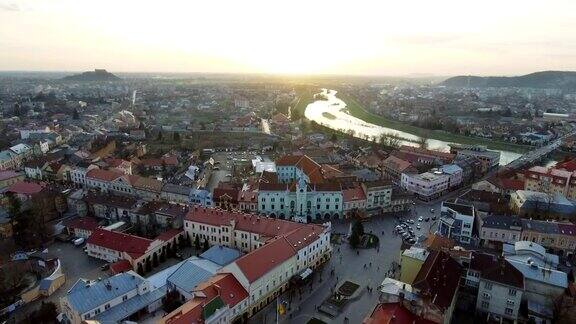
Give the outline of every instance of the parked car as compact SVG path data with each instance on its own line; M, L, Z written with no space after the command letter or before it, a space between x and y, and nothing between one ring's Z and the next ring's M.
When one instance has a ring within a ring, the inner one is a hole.
M423 221L423 217L421 215L418 219L419 222L422 222Z
M430 221L430 217L426 217L424 220L425 222L429 222Z
M419 230L421 229L421 226L419 222L416 226L416 229Z
M431 208L430 211L432 213L436 212L435 211L434 208Z
M108 263L105 264L100 267L101 272L102 271L106 271L110 269L110 264Z
M83 244L85 241L85 239L83 238L76 238L78 239L74 239L73 243L75 246L79 246Z
M434 221L438 218L435 216L433 216L432 219Z

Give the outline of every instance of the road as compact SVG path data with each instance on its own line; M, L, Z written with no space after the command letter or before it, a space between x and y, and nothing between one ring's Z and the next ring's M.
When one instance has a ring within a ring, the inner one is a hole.
M521 168L534 162L540 159L553 151L559 147L564 139L573 135L576 134L576 131L573 131L559 138L545 146L536 149L528 152L523 155L517 159L506 165L504 168L509 169L516 169Z
M401 244L401 238L393 233L397 221L394 215L385 216L377 216L364 223L365 231L375 233L380 239L380 250L372 249L361 250L359 255L345 243L334 245L334 252L331 259L322 270L322 277L319 273L315 274L312 291L306 287L301 298L295 297L289 307L288 314L279 317L278 322L299 324L305 323L314 316L328 323L344 323L344 317L348 318L350 323L361 323L364 317L371 311L378 301L377 288L371 293L367 292L366 285L376 288L384 279L393 261L398 262ZM317 312L316 308L329 296L337 281L341 281L347 279L359 283L363 290L360 298L347 305L339 316L332 318ZM250 319L250 323L258 324L276 322L276 303L274 301ZM440 202L431 205L417 204L407 218L415 220L416 224L418 216L431 217L430 208L435 208L435 215L439 216ZM421 222L422 230L416 230L414 225L414 232L419 236L435 231L436 222ZM350 222L333 223L334 233L347 234ZM289 299L287 293L279 298L283 301ZM331 268L335 270L335 277L329 276Z

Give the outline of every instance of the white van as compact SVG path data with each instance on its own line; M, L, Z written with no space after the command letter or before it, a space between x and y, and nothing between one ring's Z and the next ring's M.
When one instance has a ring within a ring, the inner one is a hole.
M79 246L83 244L85 240L84 238L78 238L73 241L73 242L75 246Z

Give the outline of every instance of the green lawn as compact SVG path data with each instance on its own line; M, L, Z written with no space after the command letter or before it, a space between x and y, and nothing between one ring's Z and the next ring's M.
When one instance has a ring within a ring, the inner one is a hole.
M308 104L312 103L314 100L313 95L319 91L317 89L309 88L305 88L307 89L303 89L298 92L298 101L295 107L292 108L292 111L295 112L301 116L304 117L305 110Z
M484 145L491 149L510 151L521 153L529 151L532 148L529 146L500 141L454 134L439 130L430 130L406 124L377 115L367 111L353 98L339 91L337 96L346 103L349 114L366 122L385 127L413 134L417 136L438 140L463 144Z

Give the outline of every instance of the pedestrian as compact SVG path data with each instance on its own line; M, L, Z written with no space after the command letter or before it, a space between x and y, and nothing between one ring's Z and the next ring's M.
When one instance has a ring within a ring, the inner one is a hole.
M369 267L372 267L372 262L369 262Z

